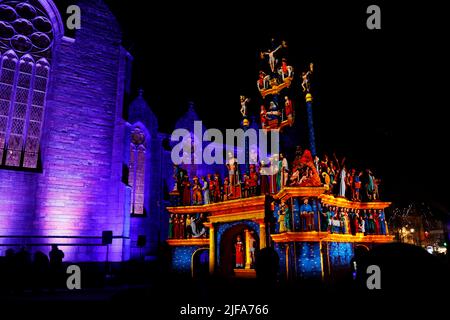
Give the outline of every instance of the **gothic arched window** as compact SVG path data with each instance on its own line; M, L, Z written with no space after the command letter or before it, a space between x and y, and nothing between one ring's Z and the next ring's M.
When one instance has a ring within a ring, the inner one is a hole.
M42 125L45 107L48 80L50 67L51 51L53 43L53 29L52 24L46 14L37 1L30 0L21 2L15 1L5 1L0 4L0 157L0 166L31 168L36 168L38 163Z
M141 129L135 128L132 132L131 136L130 151L129 173L129 177L128 181L132 189L131 198L131 213L137 215L142 215L145 213L144 208L144 201L145 179L145 151L146 151L144 143L145 143L145 135Z

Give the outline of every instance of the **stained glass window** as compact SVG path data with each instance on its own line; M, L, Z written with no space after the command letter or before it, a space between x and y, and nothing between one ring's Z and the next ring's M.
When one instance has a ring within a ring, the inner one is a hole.
M52 25L46 14L39 5L38 1L30 0L21 2L15 1L3 1L0 5L0 165L12 167L36 168L38 163L40 143L50 66L51 51L53 42L53 30Z
M131 136L130 153L129 173L129 177L128 181L132 189L131 200L131 213L133 214L140 215L144 214L144 200L145 178L145 165L146 151L144 143L145 143L145 135L140 128L135 128L132 132Z

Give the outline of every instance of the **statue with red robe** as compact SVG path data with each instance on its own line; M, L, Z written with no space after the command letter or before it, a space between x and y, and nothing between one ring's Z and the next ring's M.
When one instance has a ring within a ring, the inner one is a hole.
M221 200L221 184L219 174L215 173L217 174L214 174L214 197L216 202L217 202Z
M259 71L259 75L257 83L257 87L260 92L266 89L267 89L268 86L267 85L269 81L270 76L266 75L266 74L263 70Z
M285 187L288 183L289 173L289 168L287 159L286 159L282 153L280 153L279 158L280 156L281 166L281 170L280 168L281 174L281 188Z
M373 214L374 223L375 227L374 233L377 234L381 234L380 231L380 223L378 213L376 210Z
M244 173L243 180L243 184L241 186L241 193L243 198L249 197L249 190L250 180L249 175L245 174Z
M180 223L179 216L177 215L175 215L173 219L173 238L175 239L179 239L180 237L179 227Z
M229 182L229 178L227 177L225 177L223 185L223 199L224 201L228 200L228 197L231 196L231 190Z
M242 242L241 237L242 236L238 235L234 247L235 245L235 254L236 252L235 259L235 264L236 268L244 268L245 258L244 260L245 256L244 243Z
M181 193L182 201L182 205L185 206L190 206L191 204L191 191L190 187L191 185L188 176L184 176L184 178L181 184L182 186L182 195Z
M286 78L291 78L293 73L293 69L292 66L288 65L287 60L286 58L282 58L281 67L279 70L279 74L281 75L283 81L285 81Z
M288 121L288 122L291 126L293 124L294 116L294 112L292 102L287 95L286 97L285 95L285 111L286 117Z
M209 186L209 194L211 203L215 202L217 201L215 197L215 184L214 179L211 174L207 174L207 177Z
M301 167L308 167L309 169L309 175L300 184L300 186L321 186L321 183L319 175L315 166L314 163L311 153L309 150L305 149L305 150L299 161Z
M270 193L274 194L278 192L277 183L277 179L279 171L279 156L277 155L273 155L270 159L270 175L269 179L270 183Z
M179 224L179 238L181 239L185 239L186 236L186 232L185 219L184 215L180 215Z
M260 117L261 127L264 128L266 127L268 123L266 122L268 121L267 116L267 112L264 106L265 105L261 105Z
M266 163L263 161L261 161L260 168L259 167L260 176L260 180L261 194L269 194L270 192L269 176L270 174L270 163Z
M256 195L256 191L258 184L258 175L254 164L252 164L251 166L250 164L249 182L248 181L249 191L249 196L253 196Z
M237 160L230 151L228 154L228 160L226 165L228 170L229 180L230 185L233 187L238 183L237 174L238 176L237 167Z

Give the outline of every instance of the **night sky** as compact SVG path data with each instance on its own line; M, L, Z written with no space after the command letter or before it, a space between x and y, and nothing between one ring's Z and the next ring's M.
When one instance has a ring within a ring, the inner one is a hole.
M443 70L447 37L444 8L404 4L394 7L392 3L370 2L330 4L318 1L295 1L295 7L279 1L264 5L246 7L228 2L216 2L208 6L187 2L181 6L171 2L154 7L147 1L128 0L124 1L107 1L123 28L123 45L134 55L133 90L143 87L146 99L159 119L160 131L170 133L176 120L187 110L188 101L194 101L198 113L207 127L234 128L240 126L239 95L243 94L251 97L250 113L259 114L258 94L256 88L258 65L258 50L267 48L272 37L288 41L290 61L298 75L311 60L315 65L313 89L315 126L318 152L346 156L349 165L372 168L376 176L383 179L381 190L384 199L401 203L411 201L428 201L432 204L449 206L450 177L446 156L449 135L446 92L447 75ZM297 79L292 92L297 114L295 141L307 147L305 102L300 97L300 83ZM382 30L368 30L366 26L366 7L371 4L379 4L382 15Z

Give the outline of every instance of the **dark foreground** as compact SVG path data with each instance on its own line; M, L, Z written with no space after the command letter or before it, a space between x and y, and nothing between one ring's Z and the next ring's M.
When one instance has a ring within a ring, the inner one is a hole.
M257 279L238 279L230 277L212 277L206 276L195 280L169 273L159 264L150 264L133 262L112 271L113 277L105 277L104 272L99 272L103 267L86 267L81 290L68 290L61 286L51 290L45 287L8 290L3 289L0 294L1 308L3 314L30 313L33 318L61 318L81 316L91 319L98 316L102 319L111 316L111 319L137 317L143 319L298 319L315 315L319 317L359 318L372 316L378 318L398 315L404 317L424 311L428 317L439 317L447 308L449 284L448 279L449 272L447 258L437 258L412 248L404 248L394 245L375 252L358 260L361 270L367 265L379 264L381 272L381 289L367 289L367 275L359 274L355 280L351 273L338 279L325 283L318 281L299 281L283 282L261 273Z

